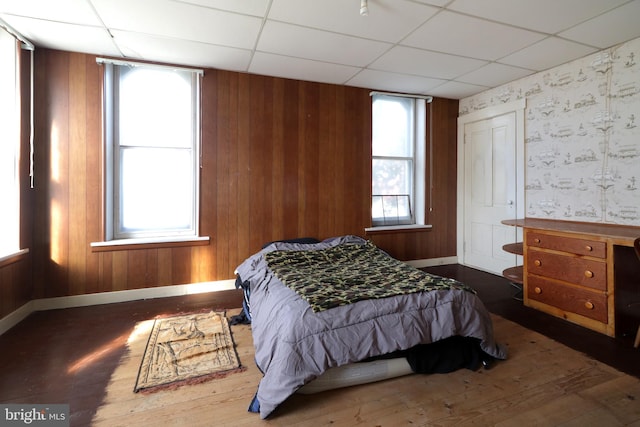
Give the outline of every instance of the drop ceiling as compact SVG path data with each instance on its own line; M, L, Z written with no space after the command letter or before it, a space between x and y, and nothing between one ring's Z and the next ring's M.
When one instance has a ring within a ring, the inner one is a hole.
M640 37L640 0L368 0L368 16L360 15L360 0L0 0L0 19L37 46L107 56L228 70L295 79L460 99L635 38Z

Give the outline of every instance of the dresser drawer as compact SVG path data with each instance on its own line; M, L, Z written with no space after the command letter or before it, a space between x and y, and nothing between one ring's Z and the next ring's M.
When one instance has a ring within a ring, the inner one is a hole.
M531 247L561 251L581 255L585 255L600 258L606 258L606 242L594 241L585 239L571 238L560 236L546 234L533 231L527 231L526 236L526 244Z
M603 261L591 260L530 249L527 258L527 273L560 280L604 291L607 289L607 264Z
M585 289L576 288L558 283L538 277L527 276L527 295L529 299L538 301L560 309L564 311L574 313L604 323L608 323L607 296L602 292L592 291Z

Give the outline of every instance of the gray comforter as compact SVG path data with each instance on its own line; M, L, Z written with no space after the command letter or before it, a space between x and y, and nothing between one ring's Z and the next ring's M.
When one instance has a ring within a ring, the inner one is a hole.
M492 324L489 314L481 301L474 293L458 289L418 292L379 299L368 299L318 312L314 312L308 303L279 280L268 267L264 254L276 250L309 250L326 249L343 243L366 244L365 240L355 236L343 236L312 245L291 243L273 243L243 262L236 270L242 281L249 281L252 325L256 364L263 373L251 410L259 410L261 418L265 418L298 389L330 368L436 341L456 335L478 338L483 351L499 359L506 359L506 350L494 341Z

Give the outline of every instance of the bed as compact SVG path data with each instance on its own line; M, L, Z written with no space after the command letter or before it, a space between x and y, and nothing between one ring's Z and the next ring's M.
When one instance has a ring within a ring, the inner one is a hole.
M494 342L492 322L488 312L473 289L455 280L431 275L392 258L369 241L356 236L341 236L315 243L311 241L273 242L247 259L236 269L237 283L245 293L244 312L251 325L255 351L255 361L263 376L248 410L260 413L262 419L269 417L287 398L297 392L313 392L325 390L337 382L331 376L347 377L347 385L381 379L372 369L393 367L394 376L407 374L407 363L397 360L407 360L412 372L447 372L464 367L475 369L489 359L506 359L506 348Z

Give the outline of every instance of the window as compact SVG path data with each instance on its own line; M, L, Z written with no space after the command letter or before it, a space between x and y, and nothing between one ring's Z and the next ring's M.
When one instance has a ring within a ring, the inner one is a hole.
M425 99L379 94L374 94L372 103L372 226L384 226L424 224L425 142Z
M104 91L106 183L105 218L106 240L136 239L169 240L198 236L198 227L200 120L200 71L141 64L119 63L100 59L105 65Z
M18 67L18 44L15 38L0 27L0 95L0 147L0 199L2 203L0 210L0 258L18 253L20 249L20 187L19 176L20 120L19 108L20 104L19 91L20 85Z

